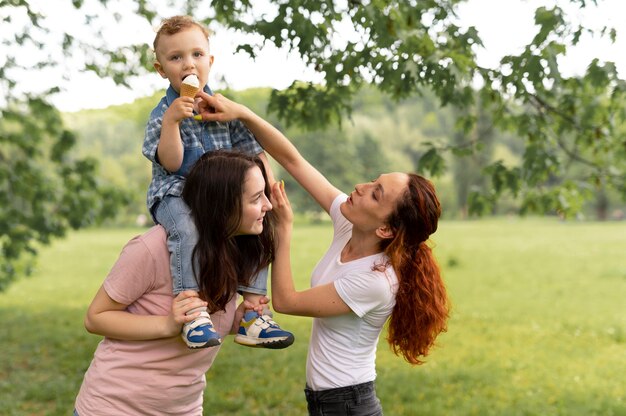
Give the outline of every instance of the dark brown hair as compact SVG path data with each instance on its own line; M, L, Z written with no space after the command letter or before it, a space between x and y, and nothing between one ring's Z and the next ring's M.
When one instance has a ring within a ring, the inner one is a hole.
M208 302L208 308L211 313L222 310L237 290L238 285L249 286L251 277L270 264L274 257L274 222L270 210L266 214L263 221L263 232L259 235L237 235L242 215L242 199L245 180L249 170L255 167L261 169L265 182L265 194L269 200L270 192L267 176L261 159L235 152L220 150L206 153L195 163L187 178L182 197L190 208L198 233L198 241L193 251L194 273L197 279L201 298Z
M395 305L390 319L387 340L395 354L401 354L410 364L423 364L421 357L426 357L439 334L447 330L447 321L449 314L449 302L445 286L441 276L439 267L427 242L429 236L437 230L441 209L434 187L430 181L416 174L409 174L408 190L401 197L394 211L387 220L394 234L393 239L383 240L382 247L397 275L399 283Z

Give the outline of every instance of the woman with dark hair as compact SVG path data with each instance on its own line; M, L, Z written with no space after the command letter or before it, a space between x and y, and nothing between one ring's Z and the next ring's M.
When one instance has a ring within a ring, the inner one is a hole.
M272 301L275 310L288 314L314 317L308 356L305 394L310 415L382 415L382 408L374 390L376 345L385 322L389 319L388 342L395 353L401 355L411 364L422 364L439 334L446 330L449 308L447 293L437 264L428 243L429 236L436 231L441 208L432 183L418 175L395 172L381 175L371 182L357 185L350 195L343 194L301 156L295 147L275 128L248 109L219 95L211 96L201 94L202 119L213 121L223 121L238 118L251 130L265 150L297 180L333 219L334 235L331 245L312 273L311 289L296 292L293 282L289 255L293 216L289 202L282 186L275 184L272 189L273 215L277 218L275 259L272 265Z
M267 214L271 209L267 179L261 160L257 157L220 151L204 154L189 174L183 196L199 229L195 255L198 259L202 300L195 291L184 291L171 300L172 278L166 232L162 226L156 226L127 244L88 308L84 324L89 332L104 336L86 373L75 403L75 415L135 415L139 414L180 415L201 415L206 371L210 368L220 347L204 349L189 349L179 335L183 324L196 318L199 310L207 307L212 312L216 329L222 337L237 330L245 309L253 306L244 302L235 314L237 287L272 261L274 255L272 218ZM259 330L274 331L273 322L269 318ZM254 313L262 312L260 306Z
M268 197L270 193L269 180L261 158L228 151L212 151L210 155L201 157L193 168L193 175L188 178L182 193L183 199L192 212L203 213L192 217L199 235L193 251L191 262L199 268L193 272L198 276L200 298L207 300L209 313L223 309L234 292L249 287L252 279L269 266L273 258L273 226ZM269 308L263 307L260 313L252 308L246 311L235 336L235 343L273 349L282 349L294 343L294 336L274 322Z
M260 158L226 151L217 151L200 158L193 168L194 174L189 177L183 190L182 198L192 211L202 215L192 215L199 237L192 254L199 269L193 272L198 276L201 297L208 302L208 309L212 313L223 308L240 284L247 285L252 277L269 265L273 257L273 229L268 212L272 208L267 197L270 191L267 178L263 164ZM255 214L245 223L244 214L248 214L249 203ZM242 193L242 185L252 185L253 181L255 186L248 186ZM255 192L251 195L246 195L246 190Z

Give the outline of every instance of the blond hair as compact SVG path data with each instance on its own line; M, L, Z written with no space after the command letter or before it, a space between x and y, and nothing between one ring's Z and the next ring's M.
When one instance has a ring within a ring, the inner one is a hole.
M179 16L174 16L163 20L156 34L153 44L153 49L156 56L156 53L159 41L162 36L170 36L193 27L200 29L208 41L211 34L210 30L200 23L191 18L193 17L181 15Z

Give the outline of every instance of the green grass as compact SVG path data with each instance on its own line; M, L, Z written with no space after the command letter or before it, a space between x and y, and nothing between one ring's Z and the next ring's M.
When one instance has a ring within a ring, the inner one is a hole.
M626 259L626 223L565 223L549 220L500 219L471 222L443 222L433 239L454 306L448 332L440 336L438 344L423 366L413 367L391 353L383 339L379 346L377 392L388 415L626 415ZM42 250L36 273L13 284L0 298L0 415L71 415L74 399L100 337L85 333L82 322L87 306L126 241L141 230L83 230ZM211 415L299 415L307 413L302 391L310 319L279 315L276 320L296 334L296 344L284 351L246 349L227 339L213 367L207 374L205 405ZM298 288L307 288L309 273L325 249L331 232L327 225L296 227L292 257Z

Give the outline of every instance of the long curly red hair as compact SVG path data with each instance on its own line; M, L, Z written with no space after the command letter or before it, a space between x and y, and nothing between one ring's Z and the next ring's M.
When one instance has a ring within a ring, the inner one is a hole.
M409 174L408 189L400 199L396 208L389 218L388 223L394 233L394 238L382 241L382 247L397 275L399 283L395 305L389 323L387 340L396 355L401 355L410 363L415 365L424 364L422 358L427 356L438 335L447 330L447 320L449 316L449 301L445 285L441 276L440 269L428 244L428 237L436 231L441 213L441 207L432 183L419 175Z

